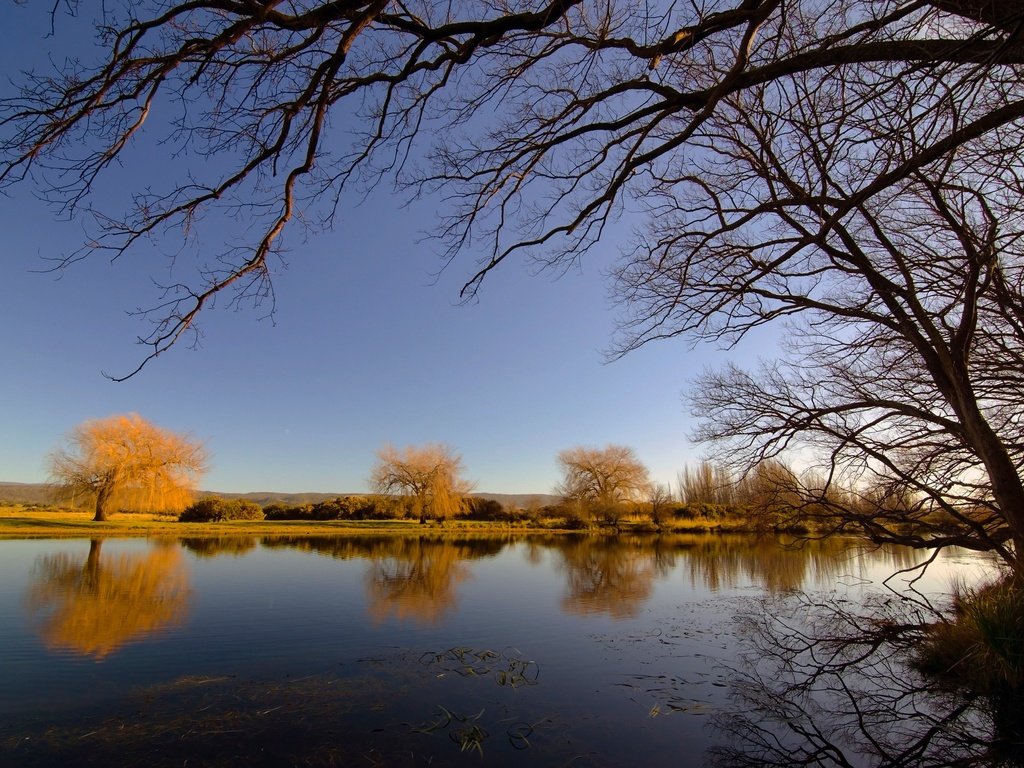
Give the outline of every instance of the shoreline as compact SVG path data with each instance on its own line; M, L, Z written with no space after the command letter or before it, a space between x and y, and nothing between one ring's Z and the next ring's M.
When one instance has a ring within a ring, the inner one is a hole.
M286 521L242 520L202 523L178 522L176 517L139 513L120 513L111 520L98 522L92 520L92 512L59 510L17 506L0 506L0 540L51 538L144 537L301 536L365 535L369 534L392 535L461 535L474 533L489 534L567 535L584 533L605 535L634 534L652 535L682 533L705 534L756 534L748 528L683 521L674 521L660 531L643 522L625 523L618 529L609 526L580 529L556 525L552 526L456 519L440 524L434 520L422 525L416 520L388 520Z

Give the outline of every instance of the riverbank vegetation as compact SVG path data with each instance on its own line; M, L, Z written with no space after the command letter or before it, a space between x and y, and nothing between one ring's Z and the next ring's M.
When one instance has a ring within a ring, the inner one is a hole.
M504 528L620 532L660 532L683 531L732 532L864 535L865 525L851 524L884 517L895 518L918 502L910 490L887 487L831 487L825 495L822 482L814 473L799 474L778 460L765 460L744 476L733 475L726 468L706 462L679 471L676 488L649 482L645 469L628 447L608 446L603 449L572 448L558 457L565 475L557 497L505 497L503 501L485 494L475 495L450 462L459 457L446 447L439 455L446 461L424 463L418 486L395 486L396 493L349 494L302 504L273 503L262 505L247 499L206 495L177 510L121 508L115 517L86 526L93 498L81 496L77 507L55 504L0 504L0 535L64 535L78 531L87 535L100 530L127 536L167 525L260 527L261 532L279 524L289 531L293 525L314 526L332 532L351 524L416 531L416 524L446 528ZM940 514L907 518L901 530L921 539L923 529L938 535L957 526ZM378 464L396 473L394 461ZM416 461L424 458L410 447L399 458L413 451ZM859 511L853 522L849 510Z
M982 585L959 584L954 590L951 617L929 627L926 638L917 648L916 664L922 671L944 680L957 687L999 698L1014 697L1019 703L1024 703L1024 579L1009 573L998 579Z
M178 522L178 516L152 513L136 513L119 515L112 520L99 522L93 520L91 512L49 505L0 505L0 539L72 537L78 538L98 536L187 537L289 534L302 535L327 535L351 532L419 533L420 528L415 521L396 520L388 521L284 521L230 520L206 522Z
M149 513L122 514L109 521L97 522L92 519L92 514L78 509L48 505L0 505L0 538L111 536L187 536L273 534L333 534L374 531L415 535L428 531L504 531L508 530L550 532L588 530L613 534L632 532L654 533L658 531L644 515L634 514L621 518L618 526L582 525L575 520L555 514L556 507L527 514L521 511L496 515L477 515L472 512L462 517L442 521L430 520L421 524L415 516L337 516L336 510L359 504L360 497L342 497L333 501L296 507L270 506L263 519L220 519L205 521L180 522L178 516ZM749 530L741 519L696 516L692 518L680 517L662 525L661 532L680 531L703 533L743 532ZM396 504L396 500L384 499L384 507ZM496 503L484 501L482 506L493 509Z

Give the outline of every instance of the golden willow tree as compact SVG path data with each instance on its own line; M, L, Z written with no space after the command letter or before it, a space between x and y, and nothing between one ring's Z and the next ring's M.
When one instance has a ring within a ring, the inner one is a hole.
M56 451L49 458L50 474L63 496L77 502L85 498L94 502L96 522L106 520L111 510L126 510L160 512L179 512L191 502L198 479L206 469L207 455L202 445L186 437L153 425L136 414L125 414L85 422L74 429L67 438L67 446Z
M695 407L707 422L700 435L737 463L748 465L792 448L814 452L828 483L889 485L916 503L897 517L838 509L836 514L877 538L919 545L959 544L995 551L1018 570L1024 542L1024 428L1017 414L1024 397L1024 267L1021 257L1024 120L1024 8L1018 0L728 0L638 3L633 0L502 0L498 2L208 0L100 3L91 22L75 0L54 6L54 40L93 24L102 54L25 77L22 90L2 102L3 182L31 177L68 214L93 212L106 169L139 153L167 152L168 180L139 189L129 209L99 212L86 247L64 260L122 253L144 239L180 232L190 254L194 237L217 236L224 215L246 214L246 232L228 234L221 250L203 241L210 260L155 299L145 363L191 332L202 309L223 292L240 302L272 299L269 277L294 227L330 226L350 187L358 192L389 176L410 193L442 201L438 228L447 260L467 251L479 260L468 272L467 295L504 259L525 254L559 269L585 256L623 210L647 212L651 223L622 248L614 290L624 309L620 353L668 336L730 344L766 323L790 322L793 342L785 358L756 373L731 369L709 376L696 392Z
M378 451L376 463L371 474L371 482L377 493L407 496L411 499L413 513L424 524L428 518L443 520L461 513L464 509L465 498L471 491L473 485L462 477L464 470L461 457L448 446L437 444L429 444L421 447L409 446L399 450L389 445Z
M579 446L559 452L557 461L563 477L555 491L566 500L578 503L585 508L597 511L606 522L616 522L619 518L619 512L625 503L637 503L650 497L651 485L647 469L636 456L632 448L609 444L603 448L594 448Z

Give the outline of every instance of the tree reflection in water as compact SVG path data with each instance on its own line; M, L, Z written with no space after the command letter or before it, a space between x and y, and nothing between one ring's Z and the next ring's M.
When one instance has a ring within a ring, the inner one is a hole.
M860 558L891 563L895 568L913 565L915 555L910 550L870 547L858 539L836 537L820 540L802 540L791 537L689 534L663 535L615 535L532 535L524 537L484 535L415 536L267 537L261 543L267 548L294 548L340 559L363 559L371 561L366 576L369 614L379 622L389 617L434 625L457 606L457 587L470 573L462 563L499 554L507 545L522 544L525 558L536 566L549 551L558 557L558 567L566 577L562 608L576 614L603 613L618 619L636 615L651 596L655 582L668 576L679 565L686 569L691 583L715 591L752 582L772 594L796 591L808 585L833 581L866 564Z
M364 559L370 562L365 577L368 613L375 622L382 622L392 615L398 620L430 625L437 624L457 606L457 586L470 575L464 562L498 554L512 540L496 536L467 537L389 536L351 536L332 538L303 537L269 538L264 540L264 547L292 547L341 559Z
M403 537L394 539L386 552L378 552L372 560L365 577L368 603L367 611L375 622L380 623L392 615L399 620L409 620L423 624L438 624L457 604L455 587L469 576L469 570L461 563L471 553L467 548L453 543Z
M878 547L860 539L835 536L818 539L801 538L792 536L688 535L668 538L685 552L691 583L713 590L739 587L752 582L770 594L782 594L832 583L868 568L870 563L891 565L894 570L914 566L919 556L908 548Z
M690 583L713 591L738 587L751 582L772 594L788 593L805 588L810 584L833 583L841 577L866 566L861 555L877 561L881 559L899 568L913 565L915 556L910 550L869 546L857 539L835 537L819 540L804 540L788 537L713 536L696 534L654 536L580 537L550 537L542 540L543 546L555 549L562 557L561 567L566 576L565 610L575 613L605 613L618 619L636 615L651 594L655 580L664 579L679 562L688 571ZM536 543L530 550L536 558Z
M224 554L239 557L243 556L256 548L258 541L258 537L226 536L224 537L191 537L179 539L181 546L194 554L197 558L212 558Z
M180 549L173 545L159 545L146 554L101 555L102 541L92 540L88 555L83 558L66 553L41 557L36 563L28 593L29 610L39 622L38 631L47 647L102 659L129 641L182 623L187 613L190 596L189 584Z
M764 601L757 613L745 617L743 636L747 646L743 665L732 680L732 707L714 719L728 746L712 749L712 764L721 768L764 766L884 766L896 768L980 765L1024 766L1024 736L1020 696L1016 701L993 700L951 691L915 671L911 663L913 648L937 614L928 603L905 596L879 596L854 611L844 600L813 601L804 595Z
M570 613L602 614L618 620L641 613L659 581L679 588L687 580L709 592L760 587L771 596L743 624L748 664L735 676L732 707L716 716L726 747L712 754L718 766L884 766L1021 765L1020 707L1009 701L965 700L917 675L907 663L913 643L937 614L928 604L890 596L867 605L835 599L814 601L800 595L866 575L870 564L894 570L912 565L919 556L908 550L868 548L859 540L835 538L820 541L679 534L656 536L531 535L526 537L452 534L430 536L368 536L265 538L259 542L263 548L293 548L354 562L363 572L369 617L435 625L457 610L459 587L472 573L471 561L496 555L509 546L535 565L548 560L564 580L552 585L548 598ZM102 543L94 540L87 555L60 554L38 559L27 599L46 645L102 659L127 642L183 621L190 592L179 547L161 546L147 553L100 556ZM255 538L182 540L196 556L242 555L254 549ZM657 684L668 702L693 702L690 678L659 675ZM499 683L517 686L522 665L500 656ZM286 706L269 694L258 700L260 714ZM469 648L435 652L440 664L456 653L460 670ZM303 728L303 742L323 721L313 719L288 728ZM268 724L267 739L279 738Z
M605 613L616 618L635 616L651 593L655 576L660 573L664 575L669 566L650 549L639 546L637 542L613 537L595 537L560 541L559 552L563 559L561 565L566 577L566 591L562 604L566 611L577 613Z

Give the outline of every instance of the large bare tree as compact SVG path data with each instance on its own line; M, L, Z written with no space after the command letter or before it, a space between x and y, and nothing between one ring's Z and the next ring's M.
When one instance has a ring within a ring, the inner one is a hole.
M661 216L618 271L619 287L629 304L627 349L667 335L733 340L760 326L781 320L789 326L786 354L753 372L731 367L702 376L692 400L704 422L697 436L717 447L719 456L746 467L795 449L821 466L825 482L806 494L808 503L877 538L922 546L953 544L996 551L1017 569L1024 539L1024 491L1020 477L1024 440L1017 412L1022 396L1024 340L1020 209L1022 126L1013 121L944 153L932 152L936 137L974 124L994 96L981 81L958 93L961 80L947 68L928 66L893 80L886 68L854 83L820 71L791 77L784 88L768 83L725 98L701 129L705 150L674 178L674 184L650 191ZM835 493L838 489L879 489L908 502L886 507Z
M834 97L834 115L876 103L884 128L915 143L901 160L863 168L856 199L869 197L966 146L975 146L1024 117L1015 67L1022 62L1021 9L1013 0L810 1L752 0L670 3L617 0L512 0L452 4L382 0L197 0L193 2L113 2L94 8L65 0L54 5L54 41L83 30L66 17L93 12L101 53L93 61L60 58L58 67L23 77L21 91L2 101L3 183L33 176L65 212L95 212L95 235L68 263L96 251L117 254L148 238L179 233L190 251L206 216L217 210L246 217L248 242L233 230L217 257L199 266L194 280L168 286L153 310L157 324L148 339L150 360L188 332L213 296L233 288L236 299L270 300L272 261L293 226L330 226L345 189L393 174L413 192L442 188L449 202L440 229L450 256L470 248L482 261L465 286L472 293L488 270L520 250L557 262L576 257L598 241L605 224L636 194L673 188L713 138L710 128L757 88L785 92L803 77L819 78ZM181 174L165 188L138 189L129 211L93 211L91 193L108 168L136 151L163 152ZM913 109L888 114L896 90ZM956 121L943 106L952 101L970 105ZM751 119L771 117L754 99ZM209 217L212 238L224 220ZM824 158L840 159L823 144Z
M211 298L227 290L238 300L272 299L269 278L276 254L298 222L329 227L346 190L391 176L412 194L439 194L445 199L439 229L447 259L469 250L479 261L468 273L468 294L504 259L522 253L563 268L600 241L606 225L625 210L647 211L651 223L623 253L615 285L626 315L619 351L673 335L731 343L760 325L788 318L794 328L792 357L757 374L729 370L708 379L695 404L708 421L703 435L747 462L798 446L822 459L827 477L904 484L921 500L918 543L957 543L995 549L1014 565L1024 543L1024 503L1018 418L1022 328L1019 254L1024 42L1024 9L1017 0L727 0L675 3L586 0L463 2L197 0L103 4L96 20L105 57L28 77L20 94L3 101L4 183L32 175L67 212L91 211L92 192L107 168L144 144L173 153L182 175L163 189L140 190L130 210L99 213L90 242L67 263L97 251L118 254L149 237L180 231L185 244L216 211L248 216L250 241L229 243L188 282L168 286L153 310L156 323L143 364L187 333ZM859 523L882 538L902 531L892 520L863 517ZM929 528L939 513L954 526ZM58 42L67 22L55 17Z

